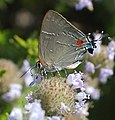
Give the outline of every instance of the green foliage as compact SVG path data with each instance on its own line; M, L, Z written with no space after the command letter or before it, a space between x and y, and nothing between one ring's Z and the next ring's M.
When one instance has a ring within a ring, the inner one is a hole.
M8 114L11 110L13 107L13 103L7 103L5 102L0 99L0 120L8 120Z
M14 1L12 0L0 0L0 9L3 10L7 8L7 4L12 3Z
M5 72L5 70L0 69L0 77L2 77Z
M20 46L24 48L25 50L26 48L27 54L27 58L30 62L32 64L36 62L38 58L38 39L34 37L30 37L26 39L28 40L25 40L20 37L16 35L15 34L14 38Z
M107 26L106 26L106 29L108 30L108 32L113 35L115 35L115 3L113 4L113 1L108 1L108 0L105 0L105 2L104 2L105 4L104 5L105 5L105 7L107 9L108 15L107 17L108 17ZM115 1L114 1L115 2Z
M27 54L26 50L27 49L25 49L17 44L16 44L12 38L13 34L8 30L3 30L1 31L0 32L0 50L1 48L0 54L0 58L4 58L13 60L15 63L20 63L18 62L23 61L24 57L25 59Z
M0 45L4 45L7 41L7 39L9 39L12 35L10 31L8 30L1 30L0 33Z
M0 120L8 120L8 113L5 113L3 114L0 115Z

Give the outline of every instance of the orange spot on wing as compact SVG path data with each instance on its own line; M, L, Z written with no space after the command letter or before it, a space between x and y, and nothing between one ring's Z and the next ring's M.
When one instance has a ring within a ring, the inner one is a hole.
M44 64L42 60L41 59L40 62L43 66Z
M76 41L76 45L81 46L82 46L83 42L80 38L79 40Z
M44 62L41 60L39 54L38 56L39 60L42 65L44 65Z

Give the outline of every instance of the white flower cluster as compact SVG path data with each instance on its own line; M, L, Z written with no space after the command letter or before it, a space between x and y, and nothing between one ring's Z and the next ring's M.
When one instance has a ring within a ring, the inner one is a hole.
M114 60L115 52L115 41L113 40L111 40L111 41L107 47L107 53L109 60Z
M97 59L92 62L88 61L87 61L85 65L85 73L87 77L86 82L87 85L85 86L86 90L87 93L90 94L91 98L97 100L100 98L100 90L96 84L100 83L104 84L106 83L108 78L114 74L112 66L111 68L110 65L107 65L113 63L115 54L115 41L113 40L111 40L108 45L108 46L102 46L100 40L99 42L96 42L97 48L94 52L94 53L93 57ZM88 79L92 79L92 81L98 80L96 81L98 82L93 83L95 82L92 82L93 84L94 85L88 84L88 80L89 80L91 84L91 80ZM103 58L103 62L102 60L103 63L99 63L98 65L94 65L99 62L96 61L98 61ZM99 33L96 34L95 32L94 36L96 40L98 36L99 39L99 35L98 35ZM105 49L102 52L102 47ZM97 75L98 72L99 75L97 76L94 75L96 74ZM93 75L93 78L91 78L91 75ZM108 62L104 62L106 61L108 60ZM105 53L102 53L103 52ZM103 64L105 65L102 65ZM95 78L97 79L94 79Z
M76 93L75 98L75 100L79 101L77 103L76 101L75 108L75 112L80 113L81 114L84 107L86 103L86 99L89 99L90 98L89 94L86 93L85 91L86 91L84 83L82 77L83 73L79 72L78 74L75 70L75 73L71 74L69 74L69 76L67 78L67 83L68 85L72 85L73 90L81 89L80 90L80 92L78 93ZM86 116L88 114L87 112Z
M26 116L26 119L31 120L44 120L45 118L45 112L41 107L40 100L36 100L32 103L28 103L30 104L25 105L25 109L29 111L28 113L30 114ZM21 108L13 108L13 109L9 116L9 120L24 120L24 114L28 114L27 113L23 113Z
M93 4L91 0L79 0L79 2L75 4L76 11L77 10L81 10L86 7L91 11L93 10Z
M20 97L21 95L22 86L20 84L12 83L11 85L10 83L10 88L9 92L7 92L2 95L2 99L7 102L10 102Z
M76 93L75 98L76 102L74 108L74 113L76 113L80 115L84 115L87 116L89 114L87 110L88 110L88 103L86 103L86 99L89 99L89 95L87 93L86 95L84 84L82 78L83 73L79 72L78 74L76 71L72 74L68 74L70 75L67 77L66 83L71 86L74 91L79 91L81 92ZM32 92L30 92L26 98L26 100L31 103L29 103L24 107L27 112L28 110L28 116L27 114L28 120L61 120L61 119L65 120L65 118L61 116L56 116L48 117L50 116L45 116L45 109L44 111L41 107L41 100L33 100L32 96ZM9 116L9 120L24 120L24 114L20 108L14 108L10 114ZM65 111L66 113L70 111L70 108L62 102L63 103L59 103L61 104L60 111L61 112Z

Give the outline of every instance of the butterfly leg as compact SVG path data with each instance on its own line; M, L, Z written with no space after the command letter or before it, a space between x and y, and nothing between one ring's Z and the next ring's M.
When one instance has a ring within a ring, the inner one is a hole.
M59 76L60 78L61 76L61 75L58 69L56 70Z
M48 77L47 71L44 69L45 78L47 79Z
M42 79L47 79L48 77L48 76L47 72L45 68L43 68L42 67L41 72Z
M61 76L61 75L58 69L55 65L53 65L54 69L55 69L59 76L60 78Z
M44 70L42 68L41 73L42 78L44 81Z

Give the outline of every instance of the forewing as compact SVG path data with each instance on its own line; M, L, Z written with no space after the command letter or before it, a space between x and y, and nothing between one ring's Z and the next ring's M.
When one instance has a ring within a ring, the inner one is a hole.
M74 46L75 44L76 46L76 41L79 39L81 39L85 42L87 43L87 40L85 34L81 32L81 31L76 28L70 23L61 15L58 13L54 11L51 10L46 13L46 14L43 21L42 26L40 37L39 48L39 56L43 63L47 64L48 66L53 65L58 66L63 68L74 63L75 61L80 60L81 60L83 56L79 54L84 52L84 47Z

